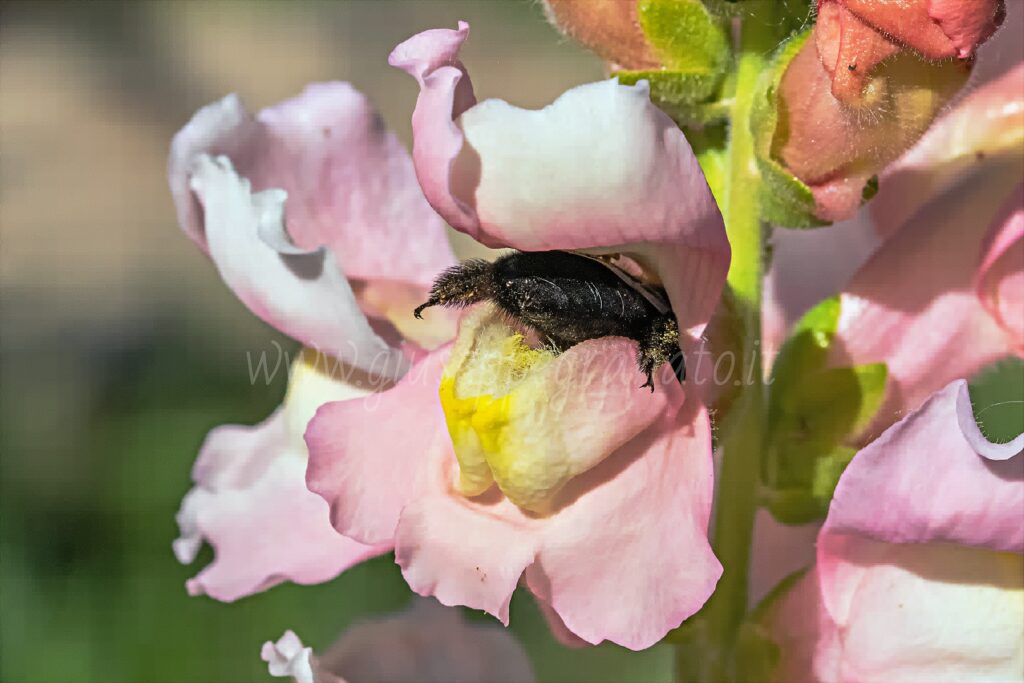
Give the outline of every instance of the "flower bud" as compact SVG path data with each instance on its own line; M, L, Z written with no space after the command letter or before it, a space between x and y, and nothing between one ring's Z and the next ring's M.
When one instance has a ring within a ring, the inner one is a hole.
M656 69L663 66L649 44L639 22L637 0L542 0L550 22L563 33L585 46L603 59L621 68L637 70Z
M852 216L861 204L868 181L912 145L926 130L942 106L949 101L966 81L970 71L970 61L928 62L886 40L843 7L832 3L823 6L818 25L788 63L775 66L783 72L774 92L775 117L756 132L771 139L759 147L813 195L813 217L826 221L838 221ZM788 226L797 223L775 220ZM781 53L785 59L795 51Z
M860 23L874 31L885 41L912 49L924 57L932 60L956 57L962 59L971 57L978 46L990 37L1002 22L1005 15L1005 4L1003 0L818 0L819 24L830 6L844 9L854 16Z

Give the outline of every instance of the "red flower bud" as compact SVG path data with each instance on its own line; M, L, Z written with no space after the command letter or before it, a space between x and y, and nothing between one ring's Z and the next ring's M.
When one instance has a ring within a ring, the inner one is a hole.
M1005 0L818 0L819 13L824 12L829 5L842 6L865 24L898 45L910 48L929 59L958 58L965 59L971 57L977 47L993 34L1005 16Z
M852 215L861 203L865 182L911 146L924 133L939 109L960 89L969 74L969 62L928 63L905 51L890 50L844 8L835 6L824 11L830 14L790 62L779 84L779 122L772 145L772 155L811 189L815 199L815 215L824 220L841 220ZM833 40L836 25L847 35L841 41Z

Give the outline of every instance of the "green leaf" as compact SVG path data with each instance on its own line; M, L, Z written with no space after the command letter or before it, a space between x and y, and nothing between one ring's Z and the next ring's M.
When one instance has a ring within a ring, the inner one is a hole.
M780 122L779 109L780 105L777 95L779 84L788 65L807 41L811 33L809 29L791 37L780 46L766 70L762 73L755 95L751 121L758 166L762 176L762 183L760 197L763 220L774 225L797 228L819 227L828 223L819 219L814 215L815 205L813 194L807 185L787 171L773 156L777 141L785 138L784 121Z
M809 488L770 489L763 494L763 504L778 521L788 524L804 524L816 521L826 516L836 486L843 472L856 453L855 449L843 446L837 446L827 455L813 458L810 484Z
M888 369L884 364L834 368L828 366L828 357L841 311L838 296L819 303L799 321L777 356L769 383L767 453L762 474L766 489L764 502L780 522L803 523L824 516L839 476L855 453L843 444L865 428L878 410L884 397Z
M985 437L994 442L1004 442L1014 439L1021 431L1021 426L1024 422L1024 361L1017 358L1007 358L987 367L975 375L970 382L970 396L975 419Z

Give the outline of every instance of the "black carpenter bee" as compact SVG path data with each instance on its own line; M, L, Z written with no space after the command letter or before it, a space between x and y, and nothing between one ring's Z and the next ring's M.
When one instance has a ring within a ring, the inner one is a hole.
M623 270L601 259L569 251L514 252L503 255L493 262L476 259L467 261L446 270L435 280L427 302L415 309L414 314L419 319L423 310L431 306L462 307L489 300L509 317L535 330L561 352L585 340L611 336L622 336L638 341L637 363L648 380L641 386L654 390L653 372L663 364L670 361L680 383L685 379L685 364L679 345L678 325L663 288L646 285Z

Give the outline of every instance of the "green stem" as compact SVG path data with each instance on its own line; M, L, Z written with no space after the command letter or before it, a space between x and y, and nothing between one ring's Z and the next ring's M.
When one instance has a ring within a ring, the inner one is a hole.
M728 681L734 678L733 654L736 637L747 610L749 567L762 455L766 405L761 354L761 306L764 260L763 227L760 218L759 194L760 178L755 161L754 139L749 122L757 83L778 40L770 16L759 14L743 22L736 64L735 94L729 116L730 128L726 161L726 179L721 206L733 255L727 281L734 295L743 336L737 366L742 368L742 389L721 428L723 460L719 476L712 545L725 570L714 594L701 613L702 662L695 667L692 648L680 647L677 652L678 672L690 676L697 669L701 683ZM770 3L759 8L772 15Z

